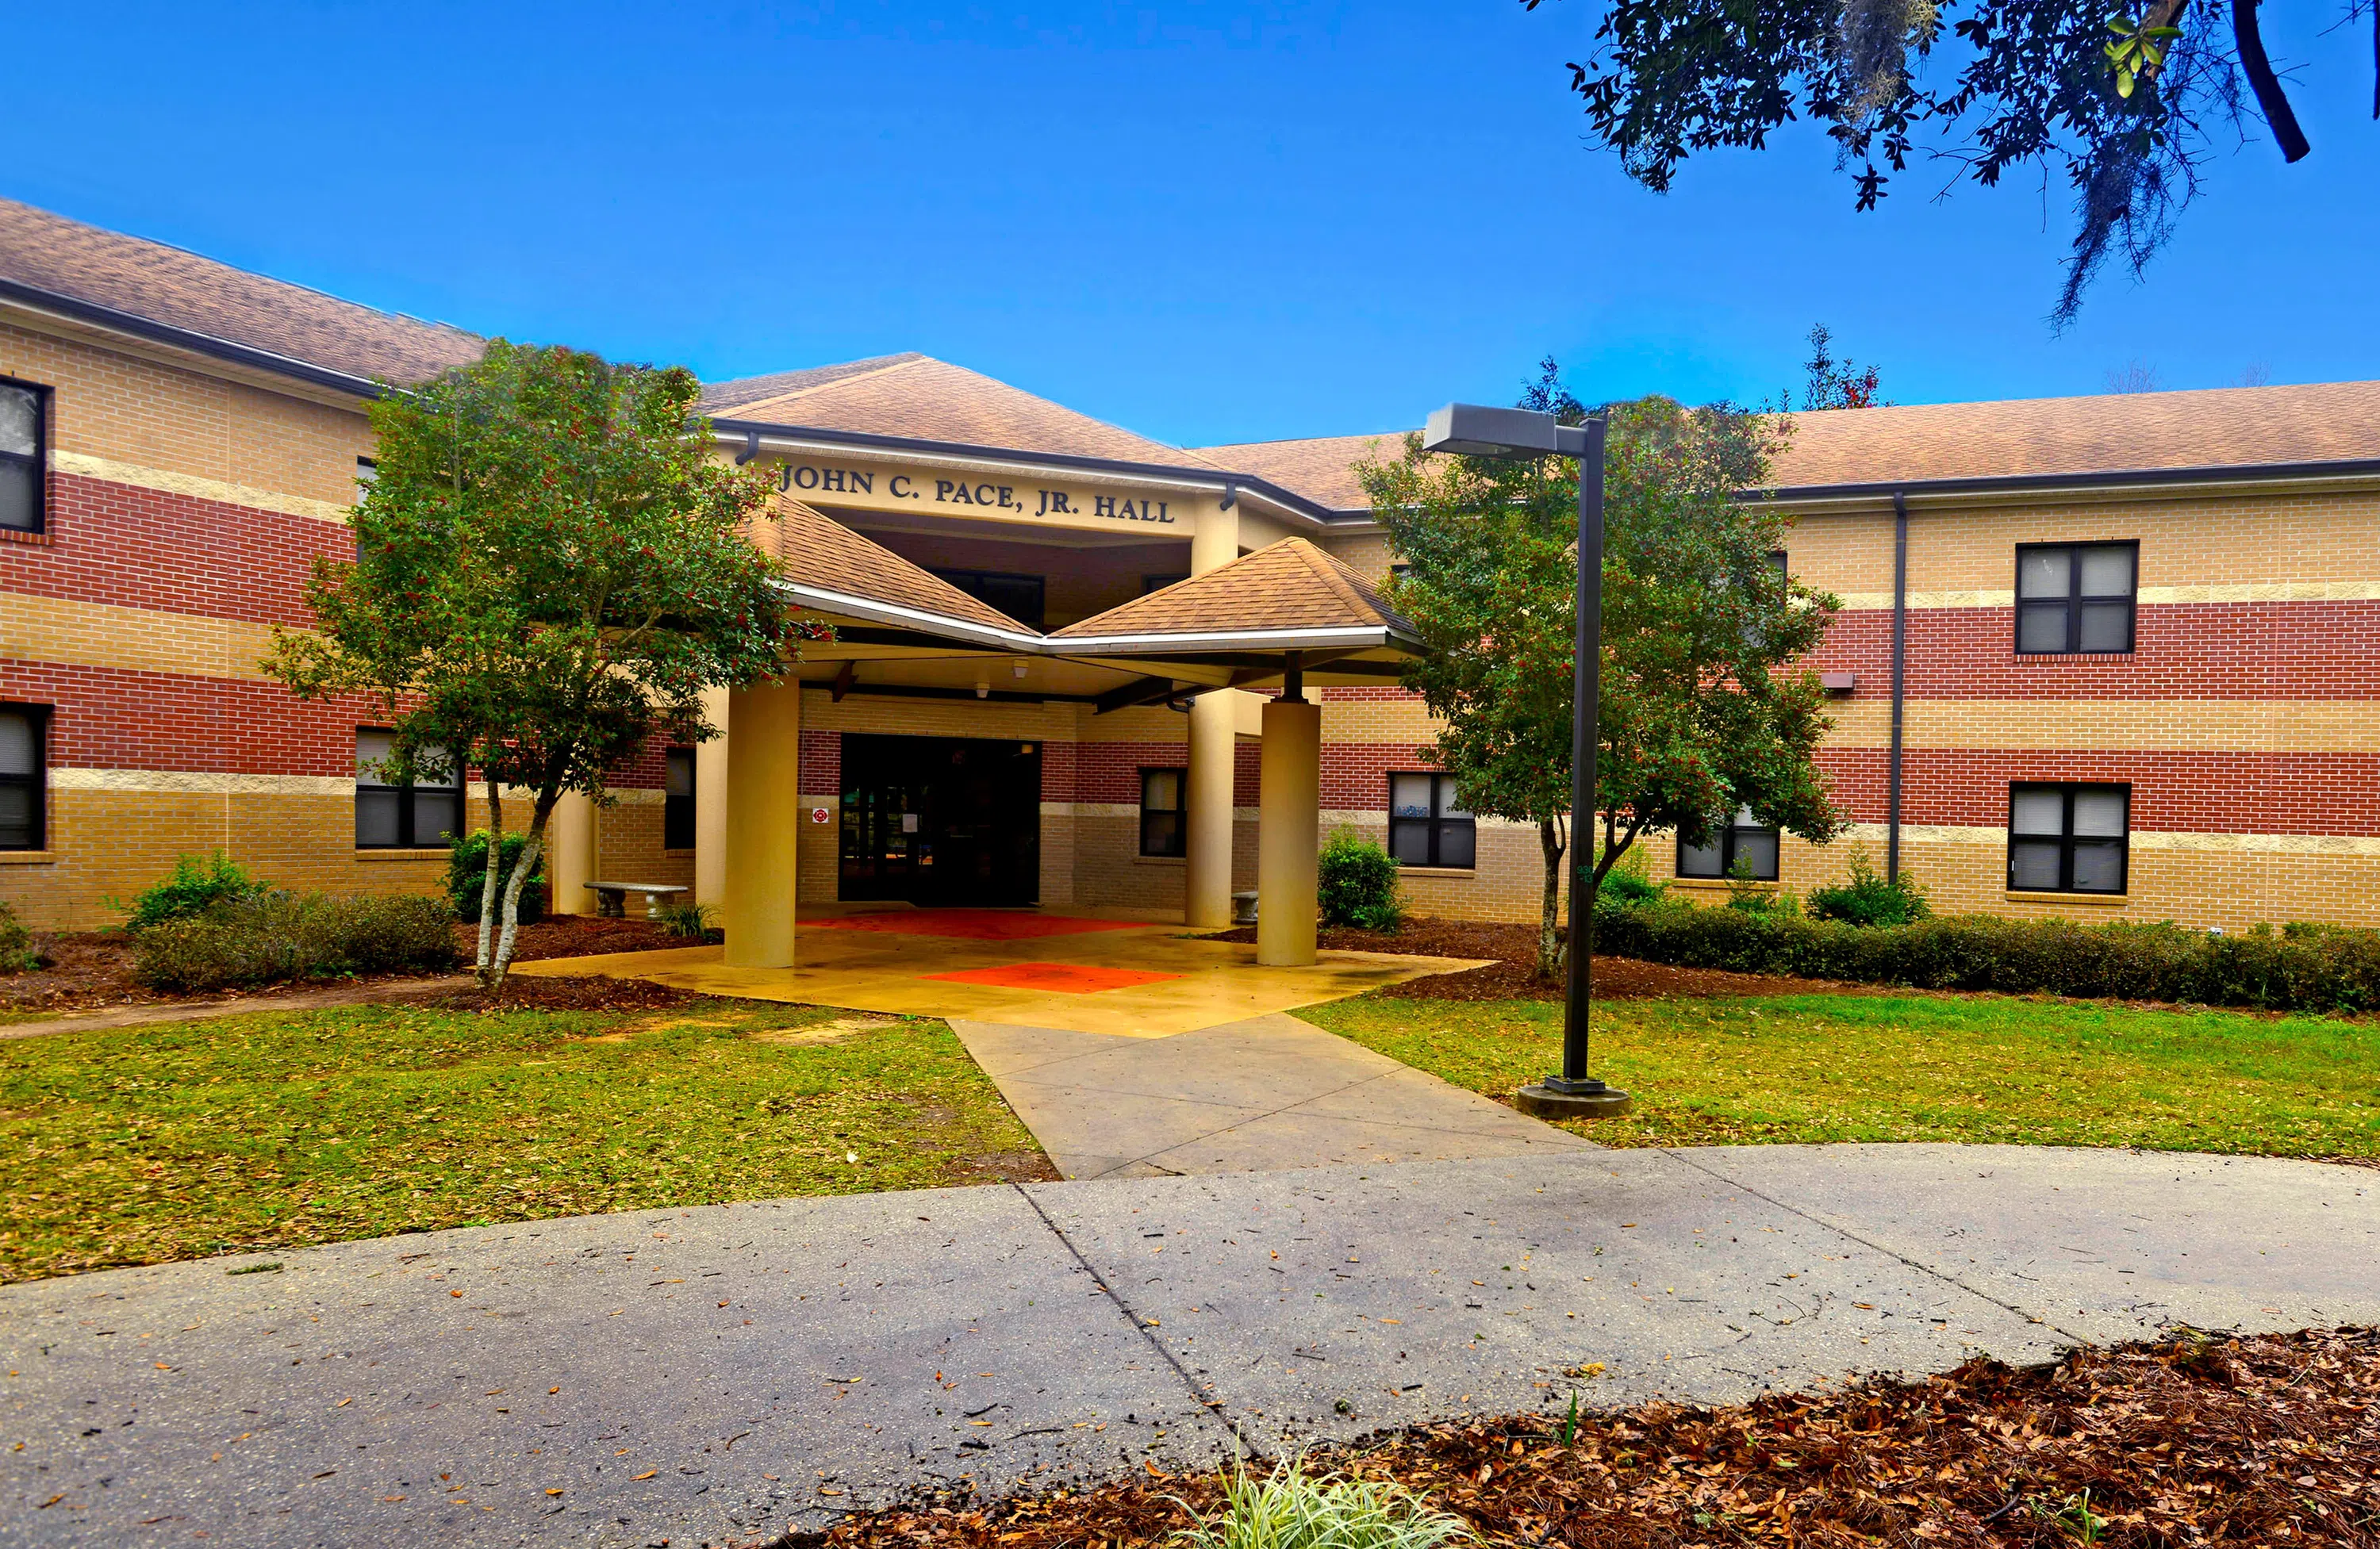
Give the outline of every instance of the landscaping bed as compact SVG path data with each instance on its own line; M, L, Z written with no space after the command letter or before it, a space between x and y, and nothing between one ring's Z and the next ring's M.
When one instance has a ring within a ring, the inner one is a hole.
M131 1004L171 1003L247 998L264 999L321 988L325 980L298 980L225 994L175 995L152 989L134 977L131 938L121 929L99 932L32 932L33 948L47 961L47 967L0 978L0 1015L44 1015ZM647 921L579 916L552 918L519 928L516 962L692 946ZM457 947L465 971L477 953L477 923L458 923L455 928ZM394 974L373 976L396 981L421 975Z
M696 998L647 986L625 993L670 999L662 1010L448 1009L417 1002L275 1012L0 1042L0 1189L10 1204L0 1228L0 1280L469 1225L742 1200L1054 1179L1055 1171L944 1023L757 1002ZM586 980L521 980L531 994L568 999Z
M2157 1343L2076 1352L2056 1364L2021 1370L1982 1359L1923 1382L1870 1381L1841 1390L1710 1409L1658 1404L1575 1419L1530 1414L1491 1422L1421 1426L1307 1457L1307 1469L1399 1484L1498 1549L1693 1549L1750 1544L2032 1549L2077 1543L2130 1549L2184 1544L2380 1545L2380 1339L2366 1329L2231 1339L2187 1332ZM1108 1549L1161 1543L1216 1508L1224 1481L1220 1474L1170 1477L1153 1471L1104 1486L979 1503L965 1496L918 1507L861 1515L788 1541L796 1549Z
M1324 926L1318 943L1326 950L1500 960L1485 967L1413 980L1378 993L1403 998L1460 1000L1562 999L1563 983L1536 978L1536 925L1414 918L1393 933L1346 926ZM1877 993L1872 986L1659 964L1633 959L1597 956L1593 964L1594 990L1598 999L1825 993ZM1249 945L1257 939L1254 927L1240 927L1208 938Z

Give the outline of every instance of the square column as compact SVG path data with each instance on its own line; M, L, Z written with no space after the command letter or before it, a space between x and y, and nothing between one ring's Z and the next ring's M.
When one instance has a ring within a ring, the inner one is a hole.
M1258 964L1286 966L1309 965L1317 962L1320 718L1319 705L1285 697L1265 704L1262 714L1257 950Z
M696 829L694 880L694 902L718 910L723 907L726 868L725 820L727 813L729 690L716 687L703 691L703 717L719 732L696 748L695 798Z
M724 961L730 966L775 968L794 965L797 874L796 854L801 818L798 776L801 684L791 678L729 692L728 704L722 902L725 933Z
M595 879L599 858L598 812L591 799L579 792L564 792L549 816L548 854L544 868L548 878L550 912L559 915L591 915L598 912L599 902L586 885Z
M1234 690L1214 690L1194 697L1189 712L1187 767L1184 786L1184 921L1190 927L1220 929L1230 926L1233 842L1233 769L1236 744ZM1236 510L1201 512L1192 537L1191 563L1193 575L1204 574L1238 559L1238 518Z

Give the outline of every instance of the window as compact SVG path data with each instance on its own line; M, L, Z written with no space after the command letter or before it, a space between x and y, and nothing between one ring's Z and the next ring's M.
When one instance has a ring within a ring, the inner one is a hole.
M2092 544L2018 545L2016 651L2025 654L2119 653L2132 651L2138 544L2128 541Z
M1180 857L1186 853L1184 809L1185 771L1179 768L1147 768L1141 769L1140 855Z
M1013 619L1038 629L1043 625L1045 600L1045 578L1038 575L961 569L934 568L932 574Z
M1475 862L1475 826L1472 815L1461 805L1455 781L1451 775L1432 773L1391 773L1390 779L1390 853L1402 865L1464 869L1474 868Z
M1142 576L1142 596L1150 594L1191 578L1187 573L1149 574Z
M443 845L450 835L461 831L464 793L460 769L447 766L443 749L424 749L418 758L417 779L410 783L389 783L392 772L385 765L395 743L394 733L382 730L358 730L357 742L356 842L358 849L427 848Z
M35 533L44 530L47 388L0 378L0 528Z
M47 711L43 707L0 706L0 850L38 851L45 847L44 823Z
M2120 894L2127 890L2130 786L2116 784L2018 784L2010 786L2007 885L2010 890Z
M666 750L663 814L663 848L682 851L697 847L696 805L696 749L689 747L673 747Z
M1675 872L1679 877L1726 878L1737 876L1740 865L1752 881L1778 881L1779 838L1778 829L1758 824L1748 805L1740 807L1733 820L1723 829L1715 830L1708 845L1689 847L1681 838L1676 848Z

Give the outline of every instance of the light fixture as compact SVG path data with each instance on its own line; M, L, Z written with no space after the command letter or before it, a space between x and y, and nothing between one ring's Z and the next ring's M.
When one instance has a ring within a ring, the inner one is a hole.
M1588 1074L1592 997L1591 916L1593 900L1581 884L1592 877L1599 725L1602 561L1604 547L1604 466L1608 421L1603 414L1589 415L1582 426L1561 426L1551 413L1451 403L1427 416L1423 450L1479 457L1525 459L1561 455L1578 463L1577 566L1573 678L1572 834L1567 975L1561 1070L1515 1094L1515 1107L1541 1117L1594 1118L1624 1114L1631 1107L1630 1095Z
M1013 663L1012 669L1013 676L1017 679L1023 679L1027 676L1028 667L1027 661L1021 658L1015 660Z
M978 681L975 685L975 695L979 699L988 698L990 691L990 685L988 681Z

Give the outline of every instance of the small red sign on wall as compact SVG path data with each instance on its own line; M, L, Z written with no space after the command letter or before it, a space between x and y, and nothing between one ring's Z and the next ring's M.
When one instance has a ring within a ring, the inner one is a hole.
M830 821L830 809L824 806L814 806L809 811L809 820L814 824L823 825Z

